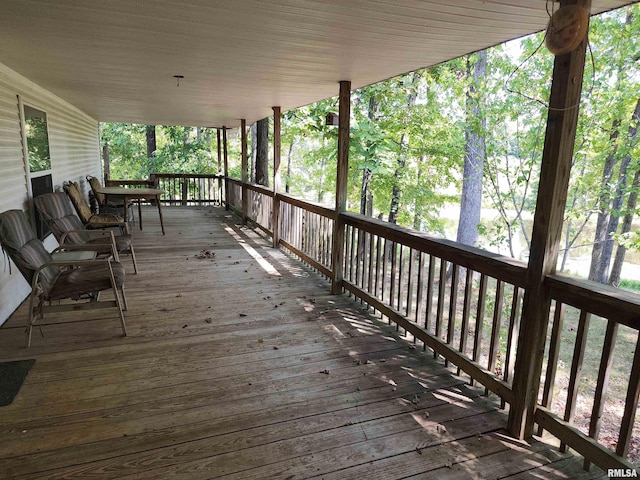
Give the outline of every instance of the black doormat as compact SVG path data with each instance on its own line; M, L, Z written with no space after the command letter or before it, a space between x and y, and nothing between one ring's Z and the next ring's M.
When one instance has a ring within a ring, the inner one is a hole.
M11 404L23 383L29 371L35 363L35 359L28 359L30 360L25 360L5 362L0 362L0 407Z

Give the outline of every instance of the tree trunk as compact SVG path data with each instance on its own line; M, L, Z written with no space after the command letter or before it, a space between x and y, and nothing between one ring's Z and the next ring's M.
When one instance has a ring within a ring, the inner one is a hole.
M319 183L317 198L317 202L319 203L323 203L324 201L324 195L325 191L324 190L326 162L326 157L323 156L321 162L321 172L320 176Z
M628 234L631 230L632 223L634 216L634 212L638 204L638 190L640 190L640 168L638 168L635 173L631 192L628 198L627 207L627 212L623 219L621 235ZM618 244L609 280L609 284L615 286L619 286L621 278L621 273L624 260L626 253L626 247L622 244Z
M290 192L290 186L291 170L292 156L294 145L294 141L292 140L290 144L287 156L287 169L285 187L285 192L288 193Z
M636 169L627 201L626 213L623 219L621 235L624 235L630 232L635 210L637 206L638 189L640 188L640 165L635 165ZM623 244L618 244L608 283L611 285L618 286L620 281L622 267L626 253L626 248ZM628 145L630 146L636 143L638 136L638 128L640 121L640 99L638 99L634 111L628 130ZM625 165L625 174L626 168L631 162L631 156L628 152L622 161ZM622 176L618 186L620 187L623 182L625 187L627 183L626 177L622 183ZM621 192L620 199L620 206L618 210L622 208L622 197L625 192Z
M422 231L423 208L423 204L416 198L414 202L414 210L413 229L417 231ZM416 184L420 186L421 178L421 169L419 168L417 169ZM422 155L421 162L426 162L426 157Z
M486 76L487 64L487 51L478 51L476 61L472 68L470 61L471 57L467 57L467 73L472 79L467 93L466 100L465 151L460 215L457 233L457 241L469 245L474 245L478 238L478 227L481 217L482 187L483 180L484 162L486 154L485 134L486 128L486 119L480 107L480 103L477 92L480 85Z
M611 181L616 162L617 146L617 140L619 136L620 120L615 118L612 123L612 129L610 135L611 150L605 161L601 182L602 188L599 196L598 213L597 221L592 250L592 256L589 275L589 280L604 283L606 282L606 274L609 262L605 262L603 256L604 248L604 244L607 238L609 222L611 196L608 187Z
M255 170L256 166L257 146L257 123L253 123L250 128L251 142L251 150L249 170L250 172L250 180L252 183L256 183L256 179Z
M260 185L269 186L268 163L268 156L269 144L268 140L269 128L269 119L265 118L257 122L256 132L258 132L256 136L257 140L255 168L255 183Z
M371 191L370 184L373 174L369 168L365 167L363 171L360 199L360 213L363 215L372 216L372 206L373 196ZM368 113L368 117L371 121L375 121L375 113L377 109L377 103L374 94L371 94L369 98ZM370 148L368 145L368 152Z
M146 125L146 138L147 156L148 174L154 173L153 170L154 169L152 160L155 156L155 153L157 149L156 136L156 129L155 125Z
M407 150L409 142L409 135L405 132L401 135L400 144L401 149L398 156L396 169L394 173L394 184L392 190L392 196L389 211L388 222L396 224L399 210L402 191L400 182L407 158ZM409 114L408 110L415 105L417 94L417 90L412 90L407 96L407 113L402 120L405 127L409 119ZM419 77L419 72L414 72L412 79L412 86L416 83Z

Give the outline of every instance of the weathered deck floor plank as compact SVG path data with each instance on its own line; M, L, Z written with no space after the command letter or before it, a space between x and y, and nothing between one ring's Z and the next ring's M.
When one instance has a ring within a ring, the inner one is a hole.
M262 237L235 224L237 220L222 209L165 208L166 236L162 237L153 211L145 211L145 231L134 230L140 273L127 276L127 338L120 337L115 311L79 312L45 318L42 337L36 329L31 349L22 348L26 308L22 306L0 330L0 360L36 358L36 363L13 404L0 408L0 478L93 478L180 479L323 478L327 479L464 478L607 478L601 470L581 471L581 459L559 454L553 447L537 440L529 444L510 439L503 429L507 419L496 398L482 396L483 389L470 387L466 381L398 337L396 333L347 296L330 296L328 282L282 252L273 250ZM196 258L203 249L215 252L214 258Z

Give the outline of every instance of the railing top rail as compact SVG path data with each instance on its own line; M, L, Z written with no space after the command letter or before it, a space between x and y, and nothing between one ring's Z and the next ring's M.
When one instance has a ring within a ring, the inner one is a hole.
M554 274L546 277L545 282L550 288L552 298L561 302L587 311L593 314L630 327L640 331L640 295L613 287L584 279L580 279L561 274Z
M221 174L198 174L176 173L153 173L149 176L157 178L222 178L225 176Z
M485 251L478 248L461 244L453 241L432 236L423 232L419 232L355 213L348 212L341 214L346 224L359 228L370 233L382 236L390 240L423 252L431 254L456 264L493 277L519 287L525 287L527 265L525 263L516 259Z
M278 193L278 198L283 202L302 208L311 212L328 218L335 219L336 214L335 210L317 203L304 200L297 198L287 194Z
M272 197L274 196L273 190L269 188L262 185L251 183L250 183L245 184L245 185L247 189L260 193L267 196Z

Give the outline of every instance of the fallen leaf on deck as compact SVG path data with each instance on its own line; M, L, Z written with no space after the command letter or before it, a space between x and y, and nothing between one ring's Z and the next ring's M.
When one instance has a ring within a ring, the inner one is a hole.
M262 344L264 342L262 338L259 338L258 341L258 343Z
M415 449L418 454L422 454L422 449L420 447L416 447L416 449Z
M325 369L325 370L318 372L324 374L329 375L330 373L328 369Z
M216 254L210 250L206 249L202 250L201 250L199 254L198 254L193 257L200 259L212 258L215 257Z
M177 298L182 297L183 297L183 294L182 293L178 293L180 294L176 295Z

